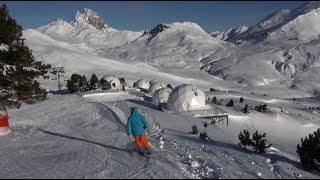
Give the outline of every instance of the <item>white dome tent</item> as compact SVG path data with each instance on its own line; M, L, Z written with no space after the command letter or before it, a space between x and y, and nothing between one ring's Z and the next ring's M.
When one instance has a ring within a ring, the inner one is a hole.
M102 79L106 80L108 82L112 81L112 80L116 79L116 76L109 74L102 77Z
M135 87L140 88L146 90L148 90L150 86L150 83L147 81L143 79L141 79L137 81Z
M154 94L158 89L162 89L160 88L166 87L166 85L162 83L158 82L155 82L151 84L148 91L149 94Z
M171 92L172 92L172 89L168 88L169 87L165 87L160 89L159 89L156 91L155 92L152 97L152 103L156 104L163 103L167 103L169 97Z
M167 105L167 109L168 111L177 112L187 111L196 110L201 110L205 105L206 107L206 100L205 93L194 85L190 84L183 84L173 89L168 99Z
M122 85L119 79L113 75L109 75L111 74L107 75L106 75L101 78L103 79L109 83L110 83L111 89L114 90L122 90Z

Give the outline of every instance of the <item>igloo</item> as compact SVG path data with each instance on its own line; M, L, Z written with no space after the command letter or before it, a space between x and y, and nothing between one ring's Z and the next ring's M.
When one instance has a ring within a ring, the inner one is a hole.
M122 85L120 81L116 76L112 75L108 74L110 75L106 75L101 78L103 79L109 83L111 87L112 90L122 90Z

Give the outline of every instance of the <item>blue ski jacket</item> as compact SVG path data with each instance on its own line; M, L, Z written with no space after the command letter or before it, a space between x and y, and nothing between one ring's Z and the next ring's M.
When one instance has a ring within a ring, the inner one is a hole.
M127 133L129 136L131 132L133 136L139 136L143 134L144 133L144 129L148 128L148 124L145 118L141 115L139 113L136 108L131 108L131 114L128 118L126 127L127 131Z

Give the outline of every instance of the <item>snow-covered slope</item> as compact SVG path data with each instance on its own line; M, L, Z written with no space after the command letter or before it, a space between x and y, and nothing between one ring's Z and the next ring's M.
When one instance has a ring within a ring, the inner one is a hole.
M313 100L303 99L294 104L292 100L280 99L274 99L263 96L234 93L206 92L209 97L215 96L219 99L237 98L243 96L246 103L253 105L261 103L267 103L271 113L261 113L253 111L245 115L239 111L243 104L235 101L235 108L220 107L229 112L229 123L223 122L210 125L204 130L203 123L207 120L181 114L172 114L160 111L152 104L139 98L144 93L131 89L125 99L113 92L96 93L95 98L85 99L91 93L85 93L85 98L74 94L57 94L53 92L49 94L49 100L33 105L23 105L21 109L9 109L10 125L16 134L0 138L1 178L153 178L211 178L319 178L319 176L303 170L295 150L300 138L320 127L318 111L304 110L306 106L314 106L317 102ZM126 118L130 115L130 106L136 106L149 122L150 133L147 137L154 153L150 160L133 153L134 143L133 138L127 136L125 126ZM272 148L261 154L239 148L237 134L244 129L255 130L267 132L268 143L272 143ZM201 141L198 136L189 135L192 125L197 125L200 131L206 131L209 137L208 141Z
M287 41L294 40L300 40L300 42L304 42L309 41L313 39L317 39L319 37L319 33L320 27L318 23L319 19L319 11L320 3L316 1L310 1L312 2L307 2L301 6L295 9L291 10L285 9L286 10L281 10L270 15L261 21L257 24L248 28L248 30L238 36L227 39L227 41L234 42L238 40L245 40L255 42L274 40L279 41L279 37L280 38Z
M221 33L227 35L225 40L231 42L236 42L237 48L228 48L222 51L217 51L209 56L201 60L202 64L202 69L214 75L217 75L225 79L240 82L246 84L281 86L298 90L308 93L311 95L319 91L319 81L320 77L317 71L320 63L319 48L319 37L320 27L318 22L320 17L320 2L308 2L300 7L290 10L281 10L270 15L255 25L250 27L245 31L232 37L228 35L229 31ZM218 37L217 33L213 33Z
M197 24L190 22L184 22L180 23L176 22L177 23L158 25L149 32L145 32L144 35L132 42L118 48L106 49L104 55L107 56L118 59L125 59L133 61L143 61L156 66L168 66L189 67L195 65L200 59L208 54L213 50L221 49L225 47L228 43L216 39L212 37L207 33ZM197 64L195 68L199 68Z
M35 58L57 66L63 66L68 76L74 73L85 74L89 79L93 72L100 78L107 74L124 77L128 85L126 92L104 91L94 91L76 94L68 94L64 91L57 91L57 81L49 79L40 79L41 86L49 90L49 99L41 103L30 105L23 104L22 109L9 109L10 125L17 135L0 138L0 177L5 178L142 178L320 178L302 169L295 147L302 138L320 127L320 111L307 108L319 105L319 98L297 98L302 97L319 96L320 73L319 64L320 41L314 38L314 34L309 36L306 29L298 28L309 20L313 23L317 18L317 3L309 3L295 10L283 10L266 18L254 28L236 28L218 37L212 37L197 24L190 22L163 23L150 30L138 32L114 30L105 21L89 9L77 13L73 22L67 22L60 19L42 27L23 31L26 43L33 51ZM175 86L186 83L194 84L206 93L206 98L216 97L223 105L219 107L230 115L228 125L221 122L203 129L203 123L207 120L192 117L193 112L182 114L173 114L157 110L157 106L148 101L151 96L132 88L132 83L141 78L148 80L156 79L161 82ZM136 106L146 117L150 124L151 134L147 136L155 153L153 158L149 159L132 154L133 140L127 137L124 125L132 106ZM274 145L265 153L259 154L244 150L238 146L238 133L245 128L267 133L268 142ZM235 44L220 40L243 36L248 37L272 29L271 36L254 45L245 41ZM241 113L245 103L252 107L266 103L272 112L262 113L252 110L249 114ZM199 130L208 132L209 140L205 142L188 133L194 124L198 126ZM288 37L295 33L304 38L288 41L283 41L287 36L280 36L279 28L289 29ZM226 102L233 98L236 107L225 107ZM311 32L317 31L317 27L314 23ZM240 97L244 97L244 103L237 102ZM208 91L212 88L228 91ZM279 35L279 40L270 38ZM300 16L293 16L294 12Z
M248 30L248 27L246 26L239 26L241 27L233 28L232 28L226 31L222 32L220 32L216 31L216 32L209 33L211 36L221 40L226 40L231 39L238 36Z

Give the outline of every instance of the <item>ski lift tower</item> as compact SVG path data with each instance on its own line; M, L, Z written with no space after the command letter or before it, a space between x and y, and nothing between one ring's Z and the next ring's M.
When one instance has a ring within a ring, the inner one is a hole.
M53 80L57 80L58 82L58 89L61 90L62 84L60 80L61 77L64 77L64 72L65 74L64 67L53 67L55 68L51 68L51 73L55 75L52 79Z

